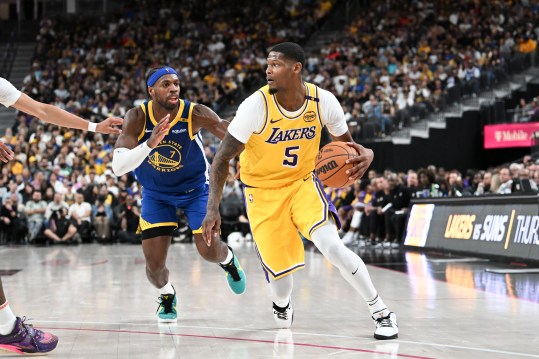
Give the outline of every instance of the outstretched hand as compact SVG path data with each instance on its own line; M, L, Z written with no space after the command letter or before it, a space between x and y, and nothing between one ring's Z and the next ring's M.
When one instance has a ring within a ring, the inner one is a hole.
M364 147L363 146L353 142L346 142L350 147L354 148L359 155L350 159L345 162L349 163L353 163L354 167L346 171L350 179L356 180L361 178L365 173L369 167L373 160L374 154L372 150Z
M0 141L0 159L1 161L6 163L13 159L14 157L14 153L9 146L7 146L4 142Z
M121 126L123 122L123 118L114 117L110 117L105 120L97 124L96 128L96 132L102 133L105 134L121 134L122 132L121 128L115 127L117 126Z
M170 128L170 124L169 120L170 118L170 114L167 114L166 116L162 118L159 122L154 128L150 137L147 141L147 145L152 149L156 147L163 139L168 132Z
M203 238L206 243L208 247L211 246L212 239L219 236L220 234L221 216L220 218L219 210L211 210L209 208L202 223L202 232Z

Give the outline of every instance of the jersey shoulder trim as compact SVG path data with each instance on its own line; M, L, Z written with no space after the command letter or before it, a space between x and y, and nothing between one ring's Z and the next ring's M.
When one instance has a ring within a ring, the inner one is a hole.
M148 114L148 110L147 105L148 107L148 101L146 101L140 105L141 108L144 114L144 124L140 134L138 136L138 141L140 141L143 137L146 131L146 126Z

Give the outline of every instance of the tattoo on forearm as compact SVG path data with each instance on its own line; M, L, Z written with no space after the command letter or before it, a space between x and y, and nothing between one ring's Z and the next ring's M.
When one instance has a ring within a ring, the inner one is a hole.
M244 144L238 141L227 133L216 154L211 167L210 182L210 192L208 200L208 208L217 208L221 198L224 184L228 175L229 166L230 160L242 152L244 148Z
M224 139L218 151L217 155L220 155L229 162L233 158L240 154L244 150L245 145L237 140L229 134L227 134Z
M223 161L217 162L215 158L211 166L210 185L210 192L208 200L208 208L218 208L219 203L222 196L222 194L224 183L228 174L228 164Z

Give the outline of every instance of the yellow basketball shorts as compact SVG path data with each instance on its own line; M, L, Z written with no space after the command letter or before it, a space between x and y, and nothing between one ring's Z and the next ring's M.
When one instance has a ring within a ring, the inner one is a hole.
M325 195L321 182L312 174L287 186L274 189L268 189L245 187L245 198L248 217L259 258L269 280L268 274L277 279L304 267L304 247L299 233L310 240L312 232L329 220L331 213L338 224L338 218L335 208Z

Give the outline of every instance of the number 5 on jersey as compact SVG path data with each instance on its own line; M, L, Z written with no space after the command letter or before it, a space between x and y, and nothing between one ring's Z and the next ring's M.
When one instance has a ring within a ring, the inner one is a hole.
M300 146L293 146L285 148L285 158L283 161L283 166L290 167L296 167L298 163L298 156L297 151L299 151Z

